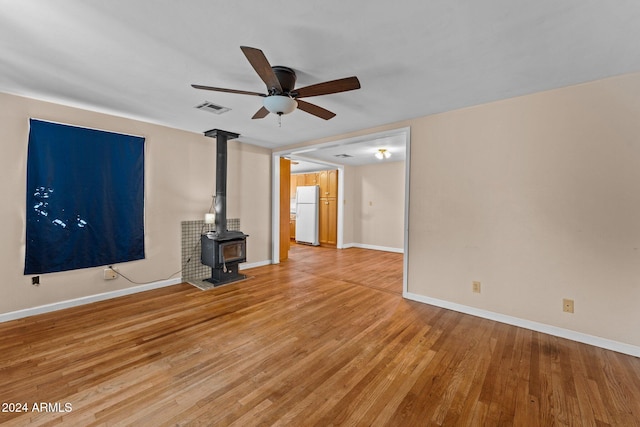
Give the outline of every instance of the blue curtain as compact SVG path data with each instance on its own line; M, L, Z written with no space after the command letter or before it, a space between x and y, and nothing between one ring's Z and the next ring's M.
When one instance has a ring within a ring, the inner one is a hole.
M31 119L28 146L27 175L26 237L25 274L49 273L125 262L144 258L144 138L42 121Z

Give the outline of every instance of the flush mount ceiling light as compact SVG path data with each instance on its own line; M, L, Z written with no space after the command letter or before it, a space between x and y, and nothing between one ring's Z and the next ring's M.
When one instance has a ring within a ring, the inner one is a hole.
M391 155L391 154L388 150L381 148L375 153L375 157L380 160L389 158Z
M264 107L271 113L279 115L288 114L294 111L298 107L298 102L294 99L290 97L281 95L272 95L264 98L263 103Z

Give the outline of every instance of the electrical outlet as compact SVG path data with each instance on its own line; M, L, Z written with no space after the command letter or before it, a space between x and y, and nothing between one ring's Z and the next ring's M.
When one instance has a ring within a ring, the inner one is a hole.
M103 272L103 276L104 280L112 280L117 279L118 275L117 271L111 268L105 268Z
M481 282L477 281L473 281L472 284L472 291L475 293L481 293Z
M570 299L563 299L563 312L572 313L574 313L574 300Z

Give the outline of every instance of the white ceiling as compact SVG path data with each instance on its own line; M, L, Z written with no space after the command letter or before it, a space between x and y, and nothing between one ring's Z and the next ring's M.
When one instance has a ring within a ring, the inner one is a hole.
M292 173L297 173L321 170L332 169L335 165L358 166L406 160L406 139L404 130L399 130L367 137L354 138L290 150L282 154L293 160L291 167ZM390 158L380 160L374 156L379 149L384 149L389 152Z
M0 59L0 91L156 123L199 133L216 127L241 134L240 141L273 148L449 110L640 70L640 2L636 0L567 0L403 1L327 0L320 2L244 0L238 2L217 0L0 0L0 38L3 44ZM250 120L262 101L259 97L195 90L191 83L260 92L266 89L241 52L240 45L261 48L272 65L285 65L297 70L299 87L356 74L363 89L344 93L306 99L338 114L328 122L298 110L282 118L282 128L273 114L261 120ZM219 116L193 108L206 100L232 109Z

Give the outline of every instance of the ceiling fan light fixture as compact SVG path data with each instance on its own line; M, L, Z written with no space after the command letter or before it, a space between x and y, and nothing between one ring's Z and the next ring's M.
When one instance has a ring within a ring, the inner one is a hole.
M376 158L381 160L389 158L391 155L391 153L386 149L381 148L374 154Z
M290 97L281 95L272 95L264 98L263 105L269 112L280 115L284 114L288 114L292 112L297 108L298 104L296 100Z
M222 92L263 97L263 106L253 115L252 119L262 119L270 113L278 115L280 124L282 115L291 113L297 108L304 112L326 120L333 118L336 114L312 103L302 100L302 98L338 93L360 89L361 85L357 77L353 76L314 84L299 88L295 88L296 74L293 69L283 66L271 66L263 52L259 49L246 46L241 46L242 51L249 62L262 81L266 84L267 94L251 91L240 90L192 84L192 88Z

